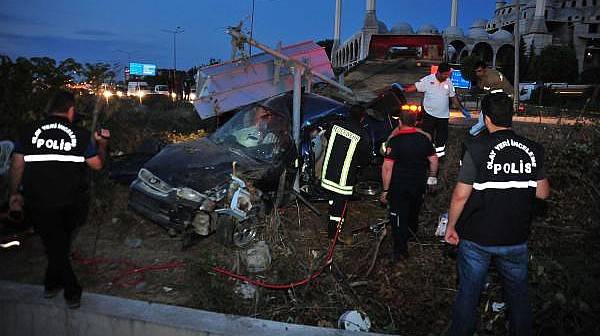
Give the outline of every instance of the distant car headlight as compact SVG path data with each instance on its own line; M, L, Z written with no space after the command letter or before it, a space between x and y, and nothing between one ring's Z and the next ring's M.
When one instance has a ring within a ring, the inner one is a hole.
M178 188L177 191L177 196L183 199L195 202L199 202L203 200L205 197L200 193L190 188L185 187L183 188Z
M146 185L160 192L164 193L168 193L173 189L170 185L166 183L146 169L142 167L138 174L139 179L143 181Z

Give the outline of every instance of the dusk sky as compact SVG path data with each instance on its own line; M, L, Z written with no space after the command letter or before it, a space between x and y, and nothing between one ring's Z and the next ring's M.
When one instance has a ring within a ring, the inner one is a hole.
M244 20L244 29L249 30L252 0L220 0L118 1L112 0L94 1L0 0L0 53L13 58L20 57L48 56L60 60L71 56L80 63L101 61L113 63L126 64L129 56L131 61L154 63L160 68L168 68L173 66L172 34L161 32L180 26L186 31L177 35L177 67L182 70L205 62L212 57L226 60L230 53L229 36L225 34L226 27ZM284 45L312 39L317 40L332 38L335 4L335 0L255 0L254 38L273 47L280 40ZM377 15L390 29L394 23L404 21L410 23L415 30L424 23L432 23L442 31L449 25L451 0L377 0ZM495 4L494 0L459 0L459 24L465 31L476 18L491 18ZM365 6L365 0L344 0L343 5L342 40L348 38L362 26Z

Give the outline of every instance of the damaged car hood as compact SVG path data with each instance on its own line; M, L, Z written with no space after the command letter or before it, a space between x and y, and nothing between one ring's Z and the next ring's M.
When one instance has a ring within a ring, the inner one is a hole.
M145 168L167 183L174 187L188 187L200 192L227 183L231 180L232 162L236 161L236 174L258 178L267 170L256 160L248 156L240 149L216 144L208 138L204 138L194 141L168 145L144 165Z

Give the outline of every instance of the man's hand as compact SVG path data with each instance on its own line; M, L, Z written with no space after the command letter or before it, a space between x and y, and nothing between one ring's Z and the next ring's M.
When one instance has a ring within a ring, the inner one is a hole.
M459 237L454 227L452 225L452 227L448 225L446 228L445 239L446 242L452 245L458 245L459 241Z
M469 110L463 107L462 107L461 111L464 116L466 120L470 120L471 118L471 116Z
M9 201L9 211L18 211L16 212L22 211L24 203L24 199L22 195L19 193L15 193L10 196Z
M94 132L94 138L99 145L105 145L110 137L110 132L108 129L104 129L104 128L98 131Z
M387 205L388 202L387 199L388 192L387 191L383 191L379 199L380 201L383 205Z
M432 193L436 191L437 189L437 177L431 176L427 178L427 191L430 193Z

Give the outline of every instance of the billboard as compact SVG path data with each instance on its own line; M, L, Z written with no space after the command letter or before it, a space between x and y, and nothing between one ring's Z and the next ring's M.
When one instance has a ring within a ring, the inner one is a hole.
M460 70L456 70L452 70L451 80L455 88L469 89L471 85L470 81L464 78L462 75Z
M153 64L133 63L129 63L129 73L130 75L151 76L155 76L156 74L156 66L157 65Z
M471 87L471 82L463 77L461 71L456 69L452 69L452 73L450 77L452 83L455 88L468 89ZM430 73L434 75L437 71L438 66L436 65L432 65L431 68Z

